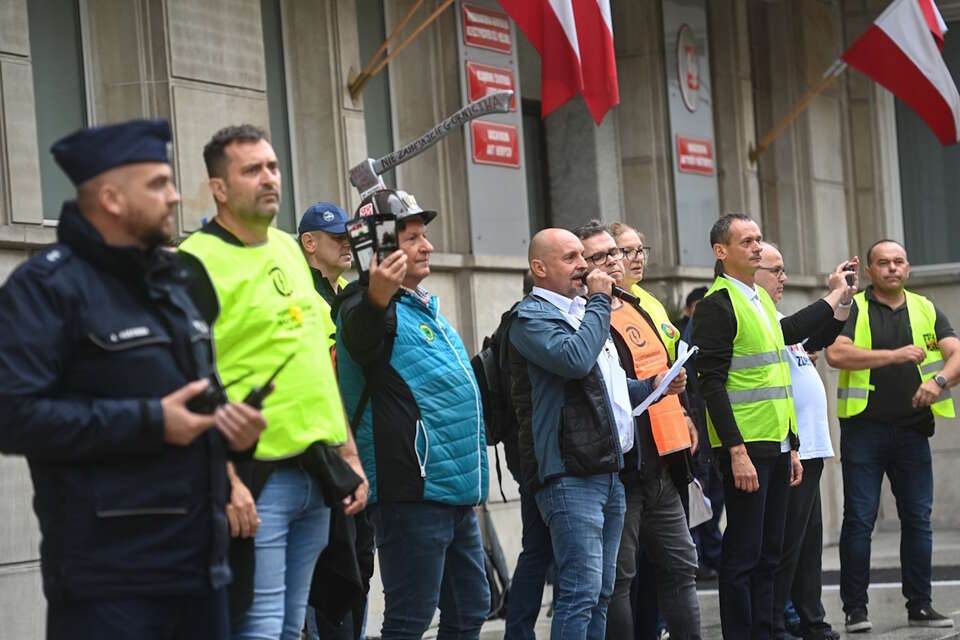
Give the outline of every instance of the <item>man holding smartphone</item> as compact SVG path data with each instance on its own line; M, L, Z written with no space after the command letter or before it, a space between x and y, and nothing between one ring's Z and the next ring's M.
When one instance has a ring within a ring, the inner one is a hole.
M844 509L839 546L841 570L840 593L844 608L847 633L865 632L873 628L867 613L871 535L877 516L883 475L888 476L901 523L901 567L909 626L952 627L954 622L931 607L933 471L929 438L934 435L935 417L955 418L955 407L949 391L960 378L960 342L946 315L927 298L904 288L911 270L904 247L897 241L886 239L875 242L866 253L866 274L872 284L853 298L853 308L841 334L826 352L828 363L841 370L838 384L837 411L841 428L841 457L844 491Z
M485 434L480 394L465 347L450 323L440 314L438 299L421 285L430 272L431 245L425 229L438 213L421 209L412 194L385 189L363 200L357 218L381 216L394 220L398 249L378 259L373 245L368 258L356 255L361 278L340 293L331 310L337 323L336 345L339 382L365 471L371 480L370 507L385 597L384 638L421 638L440 605L440 637L477 638L489 610L489 595L480 530L474 506L487 499L488 477ZM376 226L373 230L382 255L391 239Z

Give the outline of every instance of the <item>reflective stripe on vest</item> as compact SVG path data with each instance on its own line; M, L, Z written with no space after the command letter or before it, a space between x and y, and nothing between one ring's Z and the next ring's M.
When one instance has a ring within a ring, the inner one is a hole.
M648 314L655 325L660 339L666 349L671 363L676 359L676 346L681 337L680 332L671 322L667 313L660 301L640 287L636 282L631 288L631 292L638 297L641 308Z
M725 386L737 425L745 442L782 442L790 432L796 433L796 419L788 360L789 356L774 305L766 291L758 287L757 292L766 317L762 317L752 303L740 291L738 287L724 276L719 276L706 295L711 295L721 290L727 290L737 322L737 332L734 338L732 359ZM708 430L712 447L722 446L708 409L707 416Z
M611 313L611 326L620 336L631 352L634 373L638 379L649 378L667 370L669 366L667 351L660 339L659 334L642 315L639 311L625 303ZM691 441L683 410L677 395L669 395L649 407L648 411L653 438L658 451L661 456L691 447Z
M220 313L213 326L216 363L221 380L228 383L250 374L226 390L231 402L241 402L254 385L261 385L289 354L296 354L275 380L275 390L264 402L263 412L268 427L261 435L255 453L256 459L273 460L293 457L318 440L338 445L346 440L346 422L329 352L327 336L335 330L328 307L315 289L313 279L300 248L285 232L270 227L268 231L268 242L254 246L232 245L209 233L195 232L180 245L180 250L194 255L204 266L218 297Z
M936 320L936 308L930 300L923 296L904 290L907 310L914 345L924 349L927 357L917 366L922 383L932 378L944 367L943 357L937 345L935 324ZM869 403L869 392L875 388L870 382L870 369L840 371L837 393L837 412L839 418L848 418L863 412ZM872 336L869 318L869 304L864 291L853 296L858 310L853 343L857 347L868 350L872 349ZM956 415L954 403L949 388L941 392L938 400L930 407L935 416L952 418Z

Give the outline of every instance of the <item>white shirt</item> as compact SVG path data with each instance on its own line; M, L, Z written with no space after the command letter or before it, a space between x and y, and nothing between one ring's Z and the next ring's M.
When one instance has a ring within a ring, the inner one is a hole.
M608 334L605 344L598 357L597 364L602 374L613 411L622 453L626 453L634 447L634 425L626 375L620 363L616 348L612 340ZM534 286L531 293L549 302L558 308L566 320L575 330L579 330L584 316L586 300L581 297L571 299L555 292Z
M771 323L771 319L765 310L760 300L755 283L751 286L725 273L724 277L731 281L744 296L749 300L759 316L763 318L764 324L770 328L771 332L775 338L775 330ZM791 450L789 431L787 436L781 443L781 452L785 453Z
M797 419L797 425L800 442L799 458L804 459L829 458L835 456L830 437L827 398L823 383L813 364L807 355L802 343L789 345L790 356L789 360ZM784 316L778 312L779 318Z

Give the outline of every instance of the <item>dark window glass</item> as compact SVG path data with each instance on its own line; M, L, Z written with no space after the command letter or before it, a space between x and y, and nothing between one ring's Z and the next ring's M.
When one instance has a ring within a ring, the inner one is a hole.
M28 13L30 49L34 85L43 213L45 219L58 219L62 203L75 197L75 188L61 169L57 166L49 149L56 140L80 128L87 126L86 99L79 12L77 0L31 0L27 3Z

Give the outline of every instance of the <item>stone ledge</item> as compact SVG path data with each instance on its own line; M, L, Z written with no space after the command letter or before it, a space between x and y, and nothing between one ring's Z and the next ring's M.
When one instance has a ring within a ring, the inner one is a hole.
M0 248L25 249L39 249L56 242L56 224L31 225L14 223L12 224L0 225Z

